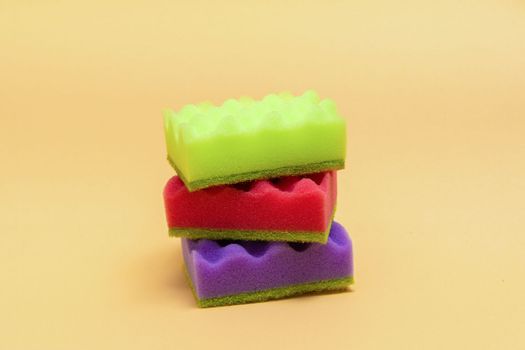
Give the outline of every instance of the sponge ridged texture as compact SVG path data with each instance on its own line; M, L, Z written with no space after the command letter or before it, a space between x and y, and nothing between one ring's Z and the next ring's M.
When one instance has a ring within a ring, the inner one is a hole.
M261 100L254 100L250 98L230 99L226 101L220 106L216 106L209 103L203 103L198 105L190 104L183 107L177 112L169 112L166 117L173 128L179 130L174 135L175 142L183 141L190 143L202 139L223 135L252 133L265 129L295 128L308 123L323 123L327 121L336 121L340 119L333 101L329 99L320 100L317 94L313 91L308 91L301 96L295 97L289 93L273 94L268 95Z

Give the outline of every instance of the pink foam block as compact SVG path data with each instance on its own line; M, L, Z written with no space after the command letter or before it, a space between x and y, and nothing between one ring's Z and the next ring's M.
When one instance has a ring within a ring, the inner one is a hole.
M266 180L260 180L232 185L217 186L193 192L189 192L180 179L176 175L168 181L164 191L164 197L167 220L170 229L194 229L231 231L256 231L318 233L326 233L330 225L334 210L337 190L336 181L336 171L331 171L299 176L292 176ZM242 239L250 239L249 235L243 234ZM228 237L223 235L219 238L230 238L234 239L240 237ZM265 239L264 236L252 239Z

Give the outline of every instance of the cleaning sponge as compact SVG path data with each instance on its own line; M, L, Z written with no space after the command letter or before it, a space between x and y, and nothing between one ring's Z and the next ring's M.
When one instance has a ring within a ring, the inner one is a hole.
M164 190L164 199L167 219L170 235L179 237L217 239L258 240L316 242L326 243L333 214L336 197L336 172L332 171L299 176L283 177L270 180L260 180L232 185L224 185L193 192L189 192L180 179L176 176L169 180Z
M344 289L353 282L352 244L349 237L342 225L333 222L327 244L311 243L264 242L250 241L222 241L182 239L183 254L188 278L199 306L204 307L235 304L275 299L310 292Z
M293 96L289 94L271 94L259 101L246 98L228 100L218 107L210 104L188 105L176 112L167 110L164 119L164 125L168 159L190 191L218 185L236 183L251 180L340 169L344 168L346 135L345 122L338 114L332 100L320 100L315 92L309 91L300 96Z

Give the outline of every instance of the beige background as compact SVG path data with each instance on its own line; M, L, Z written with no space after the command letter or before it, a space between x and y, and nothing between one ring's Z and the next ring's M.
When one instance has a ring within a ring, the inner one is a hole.
M0 349L20 349L249 349L517 349L525 347L525 237L523 224L525 188L525 4L521 1L423 1L406 2L282 1L259 2L89 1L4 1L0 1ZM349 126L348 169L341 173L337 219L350 229L355 245L356 282L353 292L207 310L197 309L182 275L179 241L167 237L161 195L163 185L173 173L165 160L161 109L204 100L218 101L242 95L260 97L269 92L287 90L298 93L310 88L336 101Z

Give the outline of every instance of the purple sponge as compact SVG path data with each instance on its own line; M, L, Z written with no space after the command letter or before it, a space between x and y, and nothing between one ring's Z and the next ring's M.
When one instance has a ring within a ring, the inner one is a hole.
M333 221L327 244L254 241L219 241L182 239L183 254L189 281L199 306L204 307L235 304L276 299L304 293L343 289L353 282L352 244L346 230L339 224Z

